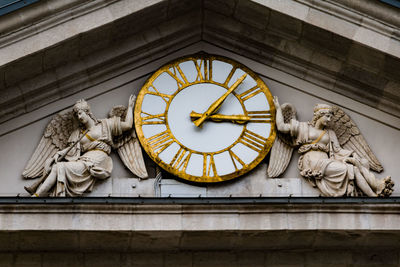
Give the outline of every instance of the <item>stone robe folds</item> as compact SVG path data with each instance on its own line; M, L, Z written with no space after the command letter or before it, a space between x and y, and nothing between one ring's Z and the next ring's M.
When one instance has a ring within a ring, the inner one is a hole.
M90 142L85 144L81 141L70 151L66 157L67 162L59 162L55 165L57 169L57 182L55 187L50 196L79 196L86 192L90 192L94 185L96 179L105 179L110 177L113 166L111 157L109 156L113 142L113 136L117 136L122 134L121 126L119 117L114 117L112 118L100 120L101 126L101 137L96 140L90 140ZM78 140L81 134L81 130L77 128L71 135L68 142L71 144Z
M331 129L324 134L329 136L329 142L325 143L314 140L310 140L309 133L312 126L305 122L300 122L293 120L291 122L291 135L296 137L296 144L300 146L299 151L301 155L298 162L298 166L301 175L307 179L314 187L318 187L324 196L335 197L347 195L352 195L356 194L354 184L354 165L344 162L348 158L353 158L357 159L353 152L341 148L335 134Z

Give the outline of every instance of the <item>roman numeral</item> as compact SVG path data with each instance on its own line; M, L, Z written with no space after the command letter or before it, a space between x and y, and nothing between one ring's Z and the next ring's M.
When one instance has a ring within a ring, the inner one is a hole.
M235 67L233 67L229 74L224 83L224 86L227 86L231 79L237 68Z
M180 148L172 160L169 164L175 169L185 172L191 156L192 154L192 152L190 152L187 150L181 147Z
M254 96L262 92L262 89L257 86L259 85L257 85L240 94L237 96L243 101L245 101Z
M166 70L166 71L170 76L176 80L178 88L179 89L183 88L183 87L189 83L186 77L183 72L179 66L180 65L174 65L176 66L172 67L172 71L169 69ZM179 78L178 74L179 72L180 76Z
M204 59L198 60L194 59L193 61L197 71L197 76L195 80L196 81L208 81L212 80L212 60L208 59Z
M163 124L166 124L166 120L165 113L161 114L152 115L152 114L147 113L143 111L141 113L143 116L143 114L147 116L145 116L140 117L142 118L142 125Z
M150 85L146 93L149 94L161 97L164 101L168 104L172 97L172 95L168 95L168 94L161 93L152 85ZM155 91L153 91L149 90L151 89Z
M243 167L241 168L248 166L231 150L229 150L229 154L230 156L236 171L240 168L237 167L236 161Z
M266 111L249 111L248 114L249 118L250 116L250 121L248 122L257 123L271 123L271 114L269 110L264 110Z
M156 155L160 154L163 151L174 142L174 141L168 131L164 131L151 137L147 139L147 141L151 149L156 152Z
M203 176L214 177L212 176L217 176L217 172L215 163L214 158L215 157L211 154L203 154Z
M246 129L243 133L239 140L239 142L255 151L260 152L261 152L265 145L267 141L267 139L251 131Z

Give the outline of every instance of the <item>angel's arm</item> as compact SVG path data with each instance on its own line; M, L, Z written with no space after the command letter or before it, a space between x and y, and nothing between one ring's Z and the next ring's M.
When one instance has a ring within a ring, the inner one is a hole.
M129 99L129 101L128 108L126 113L125 120L121 122L121 129L122 131L126 131L131 129L133 125L133 108L136 98L135 96L131 95Z
M285 123L281 107L278 100L278 97L275 96L273 100L276 108L276 124L278 131L279 131L283 133L290 133L291 127L292 126L288 123Z

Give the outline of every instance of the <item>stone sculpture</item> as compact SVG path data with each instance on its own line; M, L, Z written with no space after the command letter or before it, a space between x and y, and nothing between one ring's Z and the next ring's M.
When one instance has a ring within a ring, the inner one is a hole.
M314 115L311 122L300 122L296 120L295 109L289 104L279 105L278 97L274 97L274 103L276 107L276 124L278 131L278 135L272 149L268 173L269 177L277 177L284 172L290 160L293 148L297 147L300 154L298 165L301 174L312 186L317 187L324 196L334 197L349 196L367 196L371 197L392 195L394 184L389 176L383 179L377 179L370 169L381 173L383 167L373 153L356 125L344 111L338 107L324 104L317 104L314 108Z
M131 95L129 101L128 108L121 106L114 107L109 114L109 118L100 120L96 119L90 110L89 104L84 100L77 101L72 110L58 113L49 123L39 144L23 172L23 177L28 179L41 176L40 180L25 189L33 196L80 196L84 193L91 191L97 179L105 179L110 177L113 165L110 155L113 148L117 151L125 166L133 173L141 178L148 178L141 150L133 128L133 108L136 97Z

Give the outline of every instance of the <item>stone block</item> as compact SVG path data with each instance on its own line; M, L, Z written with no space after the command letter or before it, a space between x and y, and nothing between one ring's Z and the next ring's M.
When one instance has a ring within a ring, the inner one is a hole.
M245 24L261 29L265 29L268 23L270 11L269 9L263 6L253 2L244 0L239 0L237 3L234 14L234 17Z
M143 253L135 253L127 254L127 261L125 266L140 267L164 267L164 254L155 252L151 253L145 252L141 252Z
M84 266L87 267L92 267L90 266L97 267L108 267L121 266L121 254L119 253L114 253L102 252L100 253L88 253L84 254Z
M397 102L400 95L400 82L389 81L387 85L386 85L384 89L384 93L385 97L390 98L388 99L396 100L397 98Z
M364 251L353 251L352 254L352 263L357 266L398 266L399 260L399 254L398 250L391 250L393 251L387 250L379 250L377 247L376 249Z
M272 67L276 68L280 70L290 74L296 77L304 79L307 74L307 70L304 65L295 64L292 60L288 60L280 57L275 56L277 57L274 57Z
M221 232L221 231L216 232L210 231L187 231L182 234L180 241L180 248L185 248L183 249L191 251L214 250L229 250L233 249L238 246L236 243L238 234L236 234L230 231Z
M201 13L196 11L192 11L178 17L174 17L171 19L157 26L161 35L165 37L177 35L177 36L182 37L188 32L192 32L196 30L201 24Z
M309 24L304 24L303 27L302 37L300 43L312 49L318 50L322 53L327 53L325 54L331 55L339 59L346 60L352 41L344 37L337 35L333 34L333 33L320 28L318 28Z
M129 246L129 251L143 251L147 250L158 251L171 251L178 250L181 237L181 232L169 231L157 231L147 232L136 232L132 233L132 234Z
M220 13L227 16L231 16L233 14L236 0L205 0L204 3L204 7L207 9L213 10L215 12Z
M268 29L291 39L296 39L300 37L301 36L302 28L302 21L292 17L285 14L274 11L271 11L269 20Z
M21 97L22 94L20 88L17 86L11 86L13 87L8 87L4 89L1 90L0 98L0 102L1 104L9 102L12 102ZM4 107L4 105L1 106Z
M206 217L204 216L200 216L197 214L185 214L185 208L181 217L182 229L187 231L196 230L214 230L218 229L233 230L238 228L238 224L239 222L237 214L213 214Z
M314 9L310 9L308 13L306 18L306 22L328 31L344 37L351 40L356 33L358 29L358 25L353 22L336 17L329 14L325 12ZM358 17L359 23L362 18L361 16ZM354 17L353 15L353 19L357 19Z
M295 41L287 41L283 43L282 42L282 47L280 49L282 52L287 53L290 55L305 61L311 61L312 56L314 52L311 48L300 43Z
M335 76L333 75L324 75L326 74L321 75L321 72L324 71L319 68L311 69L312 68L308 69L304 78L306 80L315 84L316 84L321 87L329 89L333 89L335 86L337 80Z
M203 197L207 196L207 191L206 187L187 184L173 179L162 179L161 182L160 187L161 193L161 197L197 197L201 196Z
M247 266L256 267L263 267L265 262L265 254L264 252L254 251L245 251L237 253L237 262L238 266L243 267L249 267Z
M360 88L362 84L362 90L366 90L365 85L370 87L369 89L371 94L378 96L382 94L383 90L389 80L365 69L360 68L360 67L349 64L343 64L340 71L342 76L348 79L361 83L359 86Z
M206 31L208 27L209 28L214 29L218 29L218 32L230 33L235 35L240 33L244 30L242 28L244 27L242 23L241 23L236 19L228 17L225 16L214 12L209 10L204 10L204 26ZM214 25L219 25L217 26Z
M104 49L109 46L112 41L112 33L114 25L112 24L108 24L88 32L82 35L79 39L79 45L76 49L78 51L73 50L73 56L78 55L76 56L84 57L95 52L99 50Z
M97 251L118 252L124 252L128 251L130 239L131 237L129 232L117 232L105 231L101 232L93 231L85 231L79 233L79 246L76 246L82 249L80 251L93 251L93 252Z
M42 267L42 257L40 253L20 253L16 254L15 262L15 266L22 267Z
M313 245L314 248L335 249L339 250L345 248L359 247L363 247L364 243L364 234L361 232L356 232L347 230L345 231L319 231L316 233Z
M305 262L307 266L333 266L331 265L340 266L341 264L344 266L348 266L346 265L352 264L352 255L351 251L347 250L325 250L319 251L317 247L316 250L311 251L305 253Z
M353 43L349 51L348 60L350 64L358 66L367 70L374 73L379 74L384 64L385 60L385 55L378 51L365 46L361 45L357 43Z
M215 267L224 267L228 266L233 267L239 266L237 260L237 255L233 253L227 252L194 252L193 255L193 267L208 267L212 266Z
M390 250L398 250L399 252L400 246L397 236L393 234L393 231L382 231L378 232L371 232L365 235L365 237L362 244L365 249L371 249L378 248L385 251Z
M61 267L82 266L84 266L84 254L75 252L76 253L69 253L63 252L57 253L53 253L45 252L47 253L43 253L43 262L42 267L55 267L53 266Z
M36 251L40 250L51 251L59 251L78 250L79 246L79 237L78 233L74 232L64 232L54 231L44 234L38 231L19 231L18 246L20 251Z
M387 53L392 55L398 58L400 58L400 42L398 37L396 38L391 38L389 41L389 45Z
M397 57L390 55L386 55L384 60L383 69L383 75L389 79L392 80L399 82L400 82L400 60L400 56L398 57Z
M170 2L169 0L168 11L168 18L175 18L179 16L193 12L198 12L200 15L202 2L197 0L187 1L175 0L171 0Z
M304 266L305 261L305 257L304 253L300 252L269 252L267 253L266 254L266 266L276 266L280 265L291 266Z
M323 68L333 72L337 72L340 71L342 63L342 61L338 60L336 57L328 55L324 53L320 53L319 51L316 51L312 54L311 59L311 63L315 64Z
M57 92L58 89L57 84L57 78L55 73L54 70L48 70L44 72L29 79L23 81L18 84L19 89L20 88L23 95L26 95L30 93L35 94L39 91L44 93L45 92ZM31 99L27 99L26 102L29 103Z
M26 57L20 60L8 65L5 69L5 80L6 86L12 86L21 81L25 79L33 77L43 72L42 68L43 64L42 60L43 56L42 53L37 53L37 54Z
M164 258L164 267L177 267L175 266L184 267L192 267L192 252L182 252L176 253L170 252L172 253L165 253Z
M291 16L298 19L303 20L305 19L308 13L310 8L307 6L301 3L293 1L286 1L266 0L253 0L253 2L255 2L259 4L267 7L274 10Z
M0 234L0 251L3 252L9 252L16 251L18 248L19 247L18 240L19 233L17 232L8 232L2 231ZM5 225L1 225L1 222L0 225L3 230L5 227Z
M390 37L385 36L381 34L366 27L360 26L357 30L353 38L353 40L360 43L373 48L379 50L383 52L387 52L389 50L390 44Z
M0 253L0 266L5 267L12 267L14 266L14 262L13 261L14 255L11 253Z

